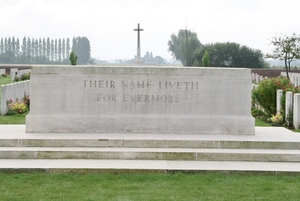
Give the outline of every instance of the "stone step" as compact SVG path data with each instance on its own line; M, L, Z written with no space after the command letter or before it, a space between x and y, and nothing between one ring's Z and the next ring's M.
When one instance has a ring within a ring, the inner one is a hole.
M268 150L260 149L198 149L176 148L92 148L70 147L0 147L0 159L119 159L142 160L178 160L201 161L248 161L271 162L300 162L300 150L286 150L272 149Z
M72 134L56 133L25 133L25 125L0 125L0 147L102 147L135 148L201 148L224 149L295 149L300 150L300 134L281 127L256 127L256 135L226 135L184 134L136 134L126 133L102 134L100 133L96 134L76 133Z
M185 173L223 173L228 174L271 175L300 175L300 163L262 162L243 162L221 161L177 161L155 160L94 160L72 159L0 159L0 172L5 173L13 173L28 172L33 173L37 172L52 173L178 173L176 172Z
M211 148L234 149L296 149L300 150L300 142L268 141L250 141L228 140L186 140L147 139L0 139L0 147L97 147L136 148Z

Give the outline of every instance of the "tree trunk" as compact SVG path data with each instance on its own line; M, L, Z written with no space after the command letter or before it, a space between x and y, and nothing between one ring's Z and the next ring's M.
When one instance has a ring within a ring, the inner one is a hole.
M289 72L287 62L287 56L286 54L285 61L285 65L287 77L290 81L289 75Z

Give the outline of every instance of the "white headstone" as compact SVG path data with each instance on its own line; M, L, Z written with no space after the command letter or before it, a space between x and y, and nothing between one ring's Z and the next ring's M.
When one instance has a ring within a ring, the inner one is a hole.
M283 94L283 90L277 90L277 94L276 99L277 97L276 102L276 108L277 114L279 114L281 110L281 101Z
M286 92L286 97L285 112L285 116L287 125L291 126L290 125L290 123L293 123L288 121L288 120L292 114L291 113L293 110L293 93L291 92Z
M4 74L6 74L5 69L0 69L0 76Z
M299 93L295 93L294 96L294 102L293 117L293 124L295 128L295 129L299 129L300 121L300 95Z

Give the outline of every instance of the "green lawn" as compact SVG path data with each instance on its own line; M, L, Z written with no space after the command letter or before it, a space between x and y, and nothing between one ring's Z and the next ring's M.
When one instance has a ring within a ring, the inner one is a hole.
M255 126L271 126L271 124L269 124L259 119L255 118Z
M28 113L23 113L25 114L18 114L6 115L4 116L0 115L0 124L25 124L25 118L27 114Z
M118 175L108 174L88 174L84 175L76 174L0 174L0 192L1 196L0 200L15 201L33 201L56 200L73 201L78 200L82 201L101 200L113 200L117 201L122 200L142 201L151 200L163 201L164 200L181 201L185 200L189 201L196 200L228 201L239 200L265 200L278 201L299 200L300 196L300 177L288 176L243 176L239 175L199 174L192 175L176 174L171 175L155 174L142 175L138 174L122 174Z
M4 77L0 75L0 86L3 85L11 83L11 77L9 76Z
M11 82L11 77L9 76L4 77L0 75L0 101L1 99L1 85L4 85L12 83Z

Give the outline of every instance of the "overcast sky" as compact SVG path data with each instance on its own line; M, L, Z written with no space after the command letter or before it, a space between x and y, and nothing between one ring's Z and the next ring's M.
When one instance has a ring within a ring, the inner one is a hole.
M141 34L141 57L149 50L155 56L159 55L167 59L173 58L167 50L167 44L172 33L178 33L179 29L187 28L196 33L201 43L229 42L235 42L255 49L259 49L266 53L271 51L272 47L269 40L277 34L291 35L293 33L300 34L300 0L294 0L0 0L0 38L14 36L21 40L24 36L32 38L71 38L75 36L86 36L91 42L91 56L102 60L121 59L131 59L136 55L137 39L137 34L133 29L137 28L137 22L144 30Z

